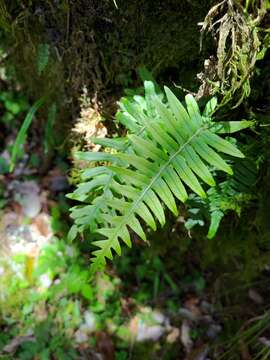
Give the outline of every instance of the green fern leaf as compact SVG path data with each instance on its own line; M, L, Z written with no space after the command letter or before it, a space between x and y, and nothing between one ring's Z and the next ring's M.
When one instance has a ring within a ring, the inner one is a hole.
M190 95L185 96L186 109L171 91L165 87L167 102L161 94L156 94L154 85L148 81L145 82L146 99L134 96L132 100L125 98L120 103L120 110L117 115L118 120L129 129L128 142L124 148L113 141L107 141L103 144L114 147L114 154L104 153L79 153L78 158L90 161L111 162L106 166L102 165L93 169L85 170L84 178L90 180L79 185L71 197L84 201L90 201L88 205L89 212L82 208L75 208L72 214L79 227L86 222L91 222L91 215L96 199L91 202L91 196L99 198L99 193L105 186L110 195L99 209L99 217L96 223L98 227L97 231L103 238L92 243L99 249L93 252L92 269L96 270L105 265L107 259L112 259L114 253L121 255L121 241L131 247L130 229L146 242L147 237L144 224L156 231L158 221L163 226L166 220L164 208L167 208L176 215L178 214L177 199L185 203L189 192L195 193L202 198L206 198L206 192L203 187L203 183L211 186L215 185L212 168L232 174L232 168L223 157L223 153L231 156L240 158L244 157L240 150L226 140L213 132L213 123L210 117L205 122L205 116L201 115L195 99ZM82 214L82 222L78 214ZM100 199L105 200L102 194Z

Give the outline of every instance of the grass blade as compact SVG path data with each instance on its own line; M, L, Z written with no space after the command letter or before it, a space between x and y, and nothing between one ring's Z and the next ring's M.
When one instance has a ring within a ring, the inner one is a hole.
M34 116L36 112L43 103L44 102L44 98L42 98L37 101L34 104L30 109L25 118L17 136L12 150L10 168L10 172L13 172L17 156L19 152L20 147L24 142L26 137L27 131L31 124Z

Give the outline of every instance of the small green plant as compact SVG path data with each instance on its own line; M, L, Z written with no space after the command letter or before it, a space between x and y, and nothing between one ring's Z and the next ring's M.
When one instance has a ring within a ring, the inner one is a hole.
M12 91L1 91L0 95L1 117L1 122L8 126L12 126L14 121L19 114L28 110L29 106L29 105L25 97L22 95Z
M195 99L190 95L185 96L186 109L169 88L165 87L165 95L157 89L152 81L145 81L145 97L136 95L131 98L123 98L119 104L120 108L116 118L128 130L128 136L124 138L92 140L112 150L103 152L80 152L76 154L78 159L101 164L97 166L88 168L82 172L82 181L77 188L69 197L84 203L71 209L71 215L75 222L69 236L74 237L78 231L88 229L102 236L92 243L100 249L93 252L92 267L93 271L105 265L107 259L113 259L113 253L121 254L120 239L127 245L131 247L131 231L146 241L146 231L142 221L153 230L157 230L157 220L162 227L166 221L164 205L177 216L178 212L176 199L183 203L187 200L189 190L202 198L206 198L207 194L203 188L202 182L212 187L217 184L213 176L214 172L219 170L232 175L233 169L220 154L224 153L233 157L244 158L242 152L229 141L222 138L219 133L234 132L252 125L252 122L216 123L212 121L211 115L217 103L215 98L209 100L202 115Z
M47 66L49 61L50 51L50 47L49 45L45 43L42 43L38 45L37 62L37 66L38 74L41 75L45 70Z
M32 359L38 356L42 359L77 359L80 346L79 335L85 334L83 342L86 346L90 346L90 341L95 337L94 332L106 330L113 326L116 332L117 326L125 326L126 332L129 331L127 319L121 312L121 300L125 295L120 289L121 280L117 277L112 278L106 274L99 274L95 284L90 282L90 270L88 264L77 247L67 245L66 240L54 237L40 249L39 257L34 258L25 254L17 254L9 258L0 257L1 280L0 285L0 325L3 330L0 335L0 358L15 359ZM14 344L11 339L23 337L23 341ZM150 298L149 287L145 290Z
M20 148L25 141L28 129L30 126L33 120L34 116L36 112L44 102L44 98L42 98L37 101L34 104L30 109L25 118L16 138L12 151L11 158L10 171L13 171L18 153L19 153Z

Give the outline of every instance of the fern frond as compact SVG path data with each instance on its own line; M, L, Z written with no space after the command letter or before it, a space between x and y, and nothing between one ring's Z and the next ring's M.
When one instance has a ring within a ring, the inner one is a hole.
M233 167L234 173L232 177L228 177L227 179L216 186L211 188L207 192L207 199L202 200L197 196L190 196L188 203L190 207L189 212L190 216L185 223L185 227L190 230L196 225L204 225L204 218L209 218L210 222L207 238L212 239L216 234L221 221L228 211L233 211L240 215L242 208L252 200L254 196L252 192L257 176L257 172L255 163L248 159L240 159L242 160L236 161Z
M117 115L117 119L129 129L128 144L125 148L119 146L116 153L87 153L78 155L85 160L104 162L94 169L84 170L94 178L78 186L72 196L82 201L89 201L88 210L74 209L83 213L85 219L91 223L91 214L101 191L105 186L110 195L100 210L96 232L102 236L102 240L92 242L98 249L93 252L93 271L106 264L106 259L112 259L114 253L121 255L121 241L131 247L130 229L145 241L146 237L144 224L156 231L158 221L163 226L166 220L164 206L177 216L178 210L176 201L185 202L190 191L203 198L207 196L202 184L204 183L210 186L214 186L213 169L220 170L232 175L232 167L222 158L222 153L241 158L245 156L235 146L215 133L214 125L207 110L202 116L194 98L190 94L185 97L186 109L169 89L165 87L166 101L164 95L156 94L154 86L151 82L145 81L146 97L134 96L132 100L123 99L120 104L120 110ZM93 192L97 195L97 199L91 199ZM113 140L112 144L115 150L117 144ZM104 165L108 160L110 165ZM110 147L110 140L106 143Z

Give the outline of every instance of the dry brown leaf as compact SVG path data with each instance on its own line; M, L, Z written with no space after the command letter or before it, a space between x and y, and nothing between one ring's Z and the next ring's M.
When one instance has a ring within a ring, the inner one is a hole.
M173 327L169 333L166 338L166 341L171 344L176 342L180 337L181 332L180 332L179 328Z
M49 217L44 213L40 213L38 216L33 219L32 224L36 226L37 229L41 235L48 238L49 237L52 235L52 229L51 229Z
M200 317L202 315L200 307L199 308L200 301L197 297L193 296L187 299L184 304L185 308L186 308L191 311L194 316L196 317Z
M103 355L104 359L109 360L114 360L114 354L115 350L114 349L114 345L112 340L109 334L103 331L96 333L97 347L97 349L99 353Z
M4 352L11 353L15 352L18 347L25 342L35 342L35 337L34 339L33 335L28 335L26 336L18 336L12 339L3 349Z
M74 133L78 134L83 135L88 149L94 151L99 151L101 146L91 143L91 137L104 138L107 134L107 129L102 122L102 118L99 107L96 94L91 100L88 96L87 88L83 88L83 93L81 99L81 107L80 116L77 121L73 129Z

